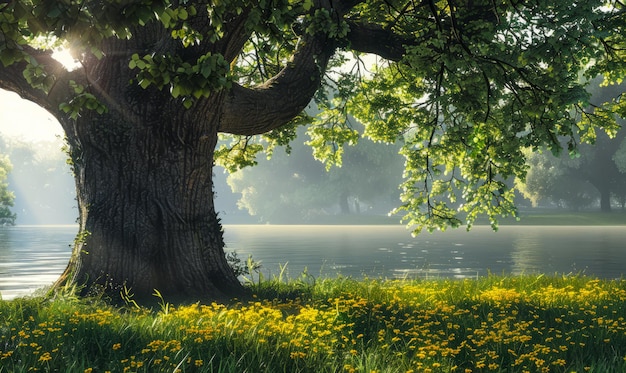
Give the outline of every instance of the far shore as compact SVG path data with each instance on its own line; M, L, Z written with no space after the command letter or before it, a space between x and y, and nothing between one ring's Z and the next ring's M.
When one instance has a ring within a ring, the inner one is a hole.
M626 226L626 211L616 209L611 212L588 211L576 212L564 210L544 209L520 210L518 218L510 217L498 218L498 225L503 226L619 226ZM326 225L402 225L399 216L393 216L370 214L352 214L322 215L308 219L300 219L278 220L267 223L259 221L255 216L233 215L226 214L220 215L223 225ZM42 227L79 228L76 224L49 224L17 224L16 227ZM481 217L473 224L477 226L490 225L487 217Z
M573 212L565 210L549 210L532 209L528 210L520 210L518 218L510 217L500 218L497 223L501 226L526 226L537 225L548 226L552 225L557 226L619 226L626 225L626 211L618 210L611 212L588 211L580 212ZM300 219L285 221L278 220L268 223L260 222L253 217L237 218L225 215L222 222L226 225L251 224L290 225L294 224L302 225L401 225L400 216L393 216L366 214L341 214L320 216L309 219ZM475 225L489 225L488 218L482 217L473 224Z

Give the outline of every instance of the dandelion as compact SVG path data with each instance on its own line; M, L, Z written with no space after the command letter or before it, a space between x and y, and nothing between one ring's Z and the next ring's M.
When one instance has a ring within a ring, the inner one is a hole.
M293 359L301 359L305 357L306 355L307 354L301 351L295 351L290 353L290 358Z

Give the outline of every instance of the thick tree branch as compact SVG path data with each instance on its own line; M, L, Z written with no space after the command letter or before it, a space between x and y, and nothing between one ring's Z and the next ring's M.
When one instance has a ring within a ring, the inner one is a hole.
M375 54L390 61L398 61L406 54L406 45L412 45L416 42L410 39L401 37L389 30L385 29L378 25L353 22L349 22L350 31L347 37L350 44L349 48L355 51Z
M23 72L26 66L26 62L19 62L6 67L0 64L0 88L16 93L22 98L31 101L52 113L57 112L59 102L56 100L54 95L47 93L40 89L34 88L28 83L23 74ZM52 58L52 51L42 51L25 45L24 49L29 55L36 59L39 64L46 66L47 73L56 74L62 74L66 72L61 63Z
M303 41L291 61L275 76L260 86L249 88L234 84L225 101L224 109L219 128L219 132L241 135L253 135L265 133L284 125L303 110L308 104L320 85L323 72L329 59L334 51L334 47L325 46L323 42L311 37Z
M333 40L327 44L310 36L295 54L293 59L279 74L260 86L248 89L235 83L226 101L219 131L239 135L253 135L265 133L286 124L306 107L319 87L326 65L336 46ZM348 37L351 49L363 52L373 53L390 60L398 61L405 55L405 46L415 42L411 40L402 38L376 25L351 23Z
M298 49L289 63L276 75L263 84L252 88L247 88L235 83L226 98L219 128L219 132L241 135L253 135L262 134L285 125L305 108L310 102L313 96L320 86L322 77L328 62L338 45L337 40L329 40L323 34L314 36L304 36ZM325 8L333 11L337 17L341 17L364 0L333 1L329 0L317 0L315 8Z

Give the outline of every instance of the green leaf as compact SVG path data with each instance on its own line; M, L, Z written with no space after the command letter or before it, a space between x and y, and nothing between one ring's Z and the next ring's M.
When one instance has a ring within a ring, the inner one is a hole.
M174 98L178 98L179 97L181 93L181 89L179 85L173 85L171 89L171 94Z
M49 18L58 18L62 13L62 9L58 6L53 6L48 12L46 16Z
M172 19L171 15L166 11L169 9L167 9L160 15L160 19L163 25L167 28L169 28L171 23Z

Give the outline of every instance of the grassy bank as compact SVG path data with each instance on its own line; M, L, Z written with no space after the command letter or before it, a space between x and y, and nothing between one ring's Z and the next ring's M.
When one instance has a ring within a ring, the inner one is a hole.
M336 279L291 281L287 284L269 281L252 286L255 300L227 305L214 304L174 307L163 302L159 309L151 311L130 306L124 309L112 308L97 300L79 300L69 296L51 301L40 298L0 301L0 372L323 372L626 372L626 280L604 281L583 277L493 277L470 280L394 281Z

